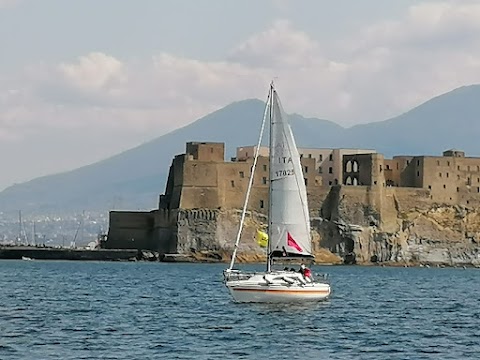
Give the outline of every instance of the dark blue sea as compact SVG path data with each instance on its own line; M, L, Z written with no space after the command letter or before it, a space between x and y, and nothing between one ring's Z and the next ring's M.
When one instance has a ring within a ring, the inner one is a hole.
M195 264L18 261L0 261L0 359L267 359L468 359L480 359L480 269L355 267L313 267L314 272L329 272L334 294L328 302L297 305L234 304L222 282L223 265Z

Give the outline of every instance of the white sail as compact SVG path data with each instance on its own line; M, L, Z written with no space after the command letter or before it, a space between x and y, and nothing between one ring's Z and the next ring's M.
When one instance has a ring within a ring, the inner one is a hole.
M270 155L270 187L269 240L269 247L272 257L287 256L312 256L311 245L310 222L308 208L306 187L299 155L294 138L276 91L274 89L271 101L272 109Z

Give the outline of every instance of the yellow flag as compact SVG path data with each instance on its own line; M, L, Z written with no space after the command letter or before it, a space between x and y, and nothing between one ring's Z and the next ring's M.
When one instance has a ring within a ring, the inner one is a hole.
M262 247L267 247L268 243L268 237L267 233L264 232L260 230L257 230L257 243Z

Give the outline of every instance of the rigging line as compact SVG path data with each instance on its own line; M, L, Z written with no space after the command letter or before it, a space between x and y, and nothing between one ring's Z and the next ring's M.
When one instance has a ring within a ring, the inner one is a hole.
M254 157L254 161L252 167L247 190L245 198L244 206L242 210L242 213L238 231L234 248L232 255L231 261L228 270L232 270L234 265L236 255L245 219L251 189L253 184L254 174L258 159L260 150L261 143L263 136L264 129L269 107L269 101L271 95L269 91L264 112L260 133Z

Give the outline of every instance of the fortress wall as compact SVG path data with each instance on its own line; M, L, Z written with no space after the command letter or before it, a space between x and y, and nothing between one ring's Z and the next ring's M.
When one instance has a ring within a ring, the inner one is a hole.
M414 209L420 210L420 211L429 209L433 206L435 202L431 199L429 190L423 189L409 188L394 187L390 188L386 188L384 194L394 196L396 203L397 210L400 214L405 213Z
M201 187L186 187L182 189L180 207L181 209L204 208L218 208L222 206L221 200L219 196L218 188L208 187L207 188Z
M214 162L194 161L186 161L183 166L183 186L187 187L191 186L198 187L217 187L218 183L217 181L219 164Z
M179 187L183 186L184 175L184 164L186 160L187 155L183 154L182 155L178 155L174 157L172 164L173 170L173 187Z
M209 162L186 161L183 166L183 184L180 195L180 203L178 208L186 209L203 207L208 208L215 208L220 207L222 203L219 197L218 180L217 182L218 173L218 169L221 163Z
M109 231L107 239L105 243L105 248L136 249L147 249L151 247L151 233L153 222L153 215L149 212L122 212L110 211L109 227Z
M221 206L227 208L241 208L244 204L246 190L247 191L252 163L248 162L235 162L231 163L223 163L218 173L219 192L220 192L219 196L221 200Z
M177 230L176 228L177 253L187 253L193 251L197 251L206 250L215 251L219 250L219 246L216 240L215 236L217 224L217 218L218 210L202 209L192 209L188 210L179 210L178 212L176 224Z

